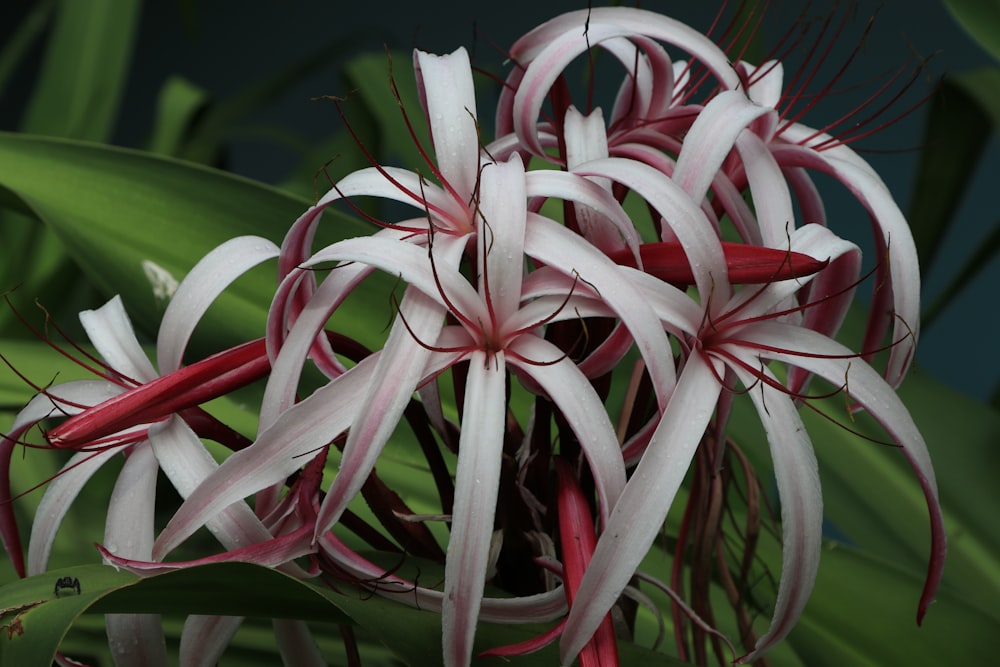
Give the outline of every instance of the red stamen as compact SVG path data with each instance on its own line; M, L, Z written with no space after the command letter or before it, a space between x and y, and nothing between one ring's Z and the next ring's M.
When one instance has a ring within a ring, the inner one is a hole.
M36 300L36 304L45 315L45 323L46 333L40 331L28 321L12 303L8 291L3 295L9 307L21 324L37 338L46 344L56 352L85 370L110 382L124 386L129 383L135 386L138 382L119 373L108 366L101 360L73 341L58 325L50 316L46 308ZM52 341L47 332L50 325L80 356L76 357ZM28 380L11 366L11 369L37 391L44 390ZM86 363L81 359L88 359L93 365Z

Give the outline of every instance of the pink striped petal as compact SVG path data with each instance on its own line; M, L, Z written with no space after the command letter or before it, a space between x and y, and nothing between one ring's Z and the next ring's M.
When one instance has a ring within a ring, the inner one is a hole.
M157 341L157 364L161 375L176 370L181 366L184 351L196 325L216 298L238 278L254 267L278 256L279 250L271 241L260 237L246 236L232 239L214 249L194 266L176 290L163 316Z
M440 56L414 50L414 66L421 102L424 107L435 151L437 166L447 186L454 189L457 199L464 203L471 203L478 177L480 152L475 93L470 62L467 51L461 47L451 54Z
M819 565L822 540L823 506L816 456L792 398L742 368L731 366L748 391L767 434L781 506L782 552L782 567L777 598L770 627L757 641L753 651L737 662L753 662L790 632L798 620L811 594ZM765 370L773 381L774 376Z
M447 667L458 667L469 664L483 596L499 483L506 413L505 358L501 351L491 355L477 352L471 355L467 380L456 476L454 508L446 557L444 598L442 612L444 662Z
M568 664L591 638L628 583L659 533L664 520L711 418L722 387L717 378L719 370L713 368L713 362L696 350L690 355L678 381L676 389L662 416L651 441L614 509L600 537L589 567L581 583L560 644L560 653L563 664Z

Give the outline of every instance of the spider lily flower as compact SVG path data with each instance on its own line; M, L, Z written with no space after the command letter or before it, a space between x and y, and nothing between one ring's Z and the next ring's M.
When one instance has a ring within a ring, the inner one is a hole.
M29 540L27 562L24 558L16 525L5 521L4 542L13 563L22 577L45 572L58 527L83 486L98 469L118 453L127 452L127 458L111 496L104 537L106 543L134 557L148 557L153 535L153 509L157 464L145 435L145 426L140 424L122 431L90 447L82 446L48 486L36 513ZM12 513L9 481L11 452L25 432L47 417L79 414L125 391L123 377L135 382L152 380L156 374L135 338L119 297L115 297L101 309L81 313L81 321L92 342L106 361L115 363L107 381L87 380L67 383L41 391L15 418L12 430L2 441L4 513ZM109 644L114 648L139 638L139 651L148 665L166 665L166 655L158 617L147 615L107 615Z
M294 223L285 238L279 260L279 280L294 272L299 280L283 285L286 289L277 295L269 324L268 339L272 357L276 356L288 330L295 321L303 305L316 289L314 277L295 270L312 255L312 242L323 211L333 203L353 197L371 196L395 200L416 209L416 216L390 224L379 223L382 228L376 235L426 245L430 232L436 234L439 247L455 246L455 252L444 252L439 260L449 266L457 266L468 237L474 230L474 193L478 182L481 159L472 71L467 52L461 47L450 55L440 56L414 50L414 60L418 89L432 139L436 162L427 157L426 165L438 183L429 182L419 173L379 165L372 159L372 167L355 172L344 178ZM345 371L324 338L319 338L311 351L313 361L332 378ZM366 264L339 270L338 280L343 281L345 294L372 271Z
M538 124L538 118L545 98L570 61L594 47L602 47L623 65L629 75L612 117L615 121L628 107L633 115L649 119L664 119L682 94L675 87L675 72L669 57L659 42L663 42L683 50L710 72L716 87L725 90L736 90L741 84L725 53L709 38L675 19L648 10L603 7L570 12L548 21L519 39L510 49L510 55L516 66L509 77L498 105L496 134L516 133L524 150L538 157L544 157L544 135L559 135L565 106L554 108L556 116L547 124Z
M624 483L624 466L610 420L588 380L562 351L536 334L548 323L580 317L618 315L635 332L652 368L658 368L658 392L664 402L673 384L673 364L662 328L634 288L620 280L618 265L562 225L528 210L526 202L535 197L560 197L593 205L611 220L623 216L617 203L583 177L550 172L526 173L516 155L510 162L483 166L477 193L476 264L479 278L474 288L450 261L437 262L439 255L457 251L453 244L440 250L435 240L428 252L406 241L378 236L346 240L323 249L301 264L300 271L331 262L361 263L398 275L415 298L403 302L384 349L343 373L302 402L274 409L290 392L279 371L289 358L300 364L344 288L334 269L319 287L282 346L264 399L273 417L262 418L263 428L255 444L229 458L185 503L159 537L166 551L222 508L279 481L301 465L301 458L350 428L339 469L321 506L314 539L321 541L366 479L396 423L385 406L409 401L416 387L459 363L468 362L451 539L447 553L443 623L447 664L467 664L482 597L497 489L506 410L506 378L509 370L526 378L552 399L579 438L596 480L603 516L607 516ZM579 295L565 281L533 281L527 293L523 274L526 255L580 284ZM458 324L442 325L445 312Z
M192 493L161 534L153 554L166 553L224 507L279 483L337 436L349 432L340 465L319 511L314 538L323 549L331 528L373 468L399 417L393 406L403 406L419 386L461 362L469 362L459 450L456 495L442 606L445 651L449 665L468 662L480 607L497 490L506 401L505 379L509 370L549 397L577 435L595 478L602 519L606 521L625 481L621 452L607 416L586 376L561 351L537 335L548 323L590 317L617 317L645 359L659 406L666 407L675 388L674 361L661 320L648 308L647 297L621 273L625 269L582 237L536 212L526 203L551 198L589 207L623 238L617 259L638 265L644 261L634 228L610 192L589 178L594 175L628 185L675 227L687 265L709 267L708 272L686 272L707 294L713 287L713 274L727 275L727 261L739 262L755 254L730 249L728 256L702 209L681 187L652 167L620 158L589 161L580 167L582 174L549 171L525 172L517 155L506 162L482 165L475 194L475 288L457 268L464 244L431 242L426 251L410 240L383 234L337 242L302 261L279 287L275 310L281 313L300 276L315 267L339 263L314 291L283 339L266 392L256 443L230 457ZM398 276L408 287L384 349L337 375L307 399L294 403L298 374L317 337L360 275L375 268ZM781 251L763 261L769 275L787 264L804 274L824 266L807 257ZM525 256L540 268L525 277ZM688 262L692 251L703 263Z
M930 567L918 611L918 620L923 617L940 580L945 550L945 537L933 470L925 443L906 409L886 381L854 352L828 337L801 324L801 314L813 305L786 306L812 277L780 281L761 287L750 286L733 294L721 307L709 308L711 294L701 294L701 302L654 278L636 271L634 278L683 347L683 365L674 394L599 540L591 564L578 590L578 603L571 608L560 648L565 662L582 648L628 581L657 534L696 448L711 426L712 418L723 394L732 390L725 378L736 377L751 398L767 433L782 510L783 566L771 627L742 662L753 662L790 631L809 597L819 562L823 513L815 456L795 405L795 399L809 400L782 383L766 364L774 360L819 376L843 390L878 421L907 457L926 495L932 534ZM829 257L832 265L856 276L859 264L857 248L815 224L791 233L791 250L817 257Z
M912 359L919 332L919 279L914 242L904 218L878 174L841 139L798 122L803 112L792 114L782 106L796 102L813 74L793 77L790 91L785 91L783 65L775 59L756 66L741 61L729 66L722 50L687 27L644 10L624 8L604 8L563 14L522 37L510 50L516 66L507 81L497 113L498 133L511 133L490 151L520 150L575 171L581 161L574 158L575 146L606 145L605 155L591 154L589 158L626 157L650 164L681 183L693 195L705 195L710 186L714 199L702 202L716 224L725 214L746 243L781 248L793 196L806 221L827 224L824 206L809 172L820 172L841 182L870 214L876 250L876 276L864 350L881 350L884 336L892 330L886 378L897 387ZM573 58L598 45L608 51L627 71L605 130L598 109L589 114L595 122L581 123L564 90L552 87ZM814 309L812 319L839 326L843 301ZM713 131L720 135L707 142L689 135L695 122L706 128L702 117L715 115L719 120ZM701 168L698 147L720 151L715 170ZM672 62L659 43L675 44L691 56L690 62ZM744 191L759 192L754 204L774 209L749 210L742 196ZM545 96L551 98L552 116L547 122L538 122ZM599 233L589 237L601 248L607 247ZM776 199L768 195L790 187L790 192ZM682 151L683 144L695 145L697 150ZM695 172L709 180L690 179ZM693 159L685 162L682 156L686 151ZM696 90L707 92L696 100ZM835 335L835 328L821 333Z
M47 487L31 530L26 564L9 502L4 503L3 541L21 576L44 572L59 525L82 488L99 468L120 452L127 458L113 490L106 523L103 551L112 559L147 561L153 559L153 515L157 470L163 470L182 496L190 492L216 463L191 428L239 447L246 441L198 408L198 404L261 378L269 366L262 341L234 348L182 369L182 355L195 325L218 294L247 269L278 255L278 248L266 240L248 237L228 242L201 260L178 289L164 315L157 343L158 362L163 375L159 376L138 343L119 296L97 310L80 313L84 329L104 361L99 380L73 381L42 390L17 416L11 432L0 443L3 466L0 493L10 501L10 455L25 432L44 419L68 416L67 420L47 433L50 446L77 451ZM132 646L136 637L141 638L145 652L129 651L117 664L138 660L145 664L165 664L162 633L156 616L116 615L107 620L111 647ZM226 509L209 526L227 549L268 541L273 536L244 504ZM274 565L281 565L308 551L308 539L296 544Z
M939 577L945 545L933 474L922 438L889 386L865 361L878 348L889 318L872 317L862 354L833 342L859 279L858 249L817 224L795 227L796 209L824 224L823 206L806 170L818 170L843 182L870 212L880 253L876 307L896 317L888 376L895 383L905 371L916 336L916 264L905 223L878 177L853 152L825 135L782 118L781 64L734 65L713 41L674 20L643 10L604 8L566 14L527 34L511 51L516 67L500 97L498 140L481 148L471 67L464 49L443 57L414 52L418 88L435 154L424 159L432 177L376 164L345 177L293 224L280 250L256 238L237 239L211 254L181 286L164 320L157 346L161 378L140 351L119 303L86 316L88 331L112 370L103 382L57 386L35 398L0 449L0 462L9 470L11 449L25 429L58 411L70 418L47 433L51 445L79 451L42 500L55 510L33 530L28 569L44 569L53 533L85 480L117 451L127 456L109 511L104 558L141 574L224 560L247 560L309 576L291 561L304 554L391 599L441 612L445 664L469 664L478 621L550 621L570 611L550 635L562 634L561 659L614 664L610 612L655 538L698 447L722 441L737 382L750 397L766 431L782 506L784 544L782 571L772 625L742 661L753 661L788 633L808 600L818 564L822 510L815 456L796 410L812 374L838 385L882 424L911 462L926 495L932 523L932 560L919 612L922 617ZM420 395L433 428L446 433L436 383L450 371L460 387L461 423L443 590L422 588L373 564L344 544L333 531L374 470L407 407ZM484 597L499 524L504 447L520 441L527 458L552 429L551 419L560 429L558 476L563 588L506 599ZM278 256L279 281L264 338L181 368L190 331L217 292L251 265ZM348 362L323 331L358 284L378 270L406 285L383 349ZM217 465L198 438L215 425L197 405L269 372L256 438ZM635 347L656 403L639 434L621 444L604 405L599 382ZM604 49L627 70L607 120L600 109L577 111L559 81L568 63L595 45ZM376 234L312 248L324 208L357 197L387 198L416 209L411 218L379 225ZM198 619L185 628L182 656L219 654L238 622ZM185 501L158 537L152 532L153 482L161 467ZM514 377L551 413L525 437L508 404ZM226 551L193 561L164 564L163 559L203 525L213 530ZM657 239L645 243L621 203L630 192L648 205ZM151 618L111 619L113 639L139 634L157 640ZM299 401L300 375L310 360L328 377L326 383ZM575 324L586 333L592 321L605 328L576 351L558 337ZM561 459L569 449L594 486L588 500ZM324 485L327 452L334 441L343 448L336 474ZM8 550L21 551L11 513L0 524ZM563 203L563 223L541 214L548 199ZM283 622L278 630L289 644L305 630ZM525 159L555 163L560 171L525 169ZM666 47L684 50L688 61L673 62ZM599 536L592 535L590 500L595 503ZM125 550L114 548L134 533L138 539ZM539 120L547 97L552 117Z
M441 267L458 267L469 238L475 229L475 207L481 160L471 66L465 49L441 57L415 50L414 59L418 86L438 162L427 161L427 166L440 184L428 183L420 174L375 164L345 177L292 225L283 243L279 265L280 286L271 309L267 338L274 366L260 421L262 432L294 401L299 375L307 355L331 379L346 371L321 333L322 326L353 288L375 269L365 261L339 266L330 280L325 281L320 295L312 272L299 270L312 255L312 240L323 210L334 202L356 196L376 196L395 200L418 209L416 217L385 226L371 238L401 240L421 246L428 244L433 233L438 248L437 261ZM414 329L413 336L401 327L396 328L379 359L378 374L398 373L398 389L383 383L371 383L356 415L351 412L351 420L368 425L365 429L351 430L346 450L359 449L356 443L373 441L378 452L399 420L430 353L414 339L433 339L444 315L444 309L415 290L406 291L399 306ZM260 511L267 512L277 501L274 489L258 496ZM323 304L323 309L303 310L306 303ZM307 346L302 346L302 335L311 335ZM300 337L286 340L292 334Z
M875 284L864 346L868 351L879 348L887 331L893 329L886 377L893 386L898 386L911 362L919 333L919 304L920 278L915 245L907 222L884 183L872 167L844 142L822 130L814 129L793 119L785 121L780 106L783 101L783 68L779 62L768 62L752 70L748 94L754 103L776 110L767 123L757 124L745 139L743 173L735 172L732 179L737 183L746 182L753 189L769 190L777 177L787 183L798 204L812 222L827 223L823 203L808 172L818 172L839 181L867 211L871 220L877 258Z
M659 528L687 467L679 462L690 461L728 387L725 377L738 379L749 389L759 383L761 390L752 395L769 436L779 491L783 499L785 545L783 571L772 626L744 661L756 659L790 630L809 596L817 565L822 509L815 487L815 461L790 397L798 396L810 372L835 383L856 373L848 383L851 397L867 394L859 403L873 414L906 453L926 494L932 525L931 565L917 616L922 616L939 581L944 551L944 536L932 470L925 446L904 407L893 394L885 403L875 397L892 392L857 355L833 342L857 282L857 253L833 241L810 248L804 240L820 238L814 230L788 232L786 225L795 218L789 188L803 181L785 177L782 167L816 166L817 160L781 164L774 148L759 137L777 113L737 92L720 92L707 102L685 134L675 161L656 156L653 151L632 151L631 157L641 161L627 164L614 157L577 164L573 172L593 178L615 180L612 171L632 171L631 189L644 178L655 179L647 166L666 174L694 202L702 202L710 187L722 202L726 191L749 187L756 213L744 212L736 225L747 241L776 249L795 239L790 249L823 258L812 250L829 251L831 266L798 282L782 281L787 287L732 291L729 273L719 265L718 240L696 230L711 229L689 205L686 216L661 214L670 225L665 240L676 238L690 262L700 302L697 306L680 293L663 312L664 325L688 345L677 386L636 469L604 532L567 622L561 645L564 661L581 649L628 581ZM912 313L910 293L917 288L915 254L907 251L909 235L883 185L854 163L850 167L824 159L849 180L873 213L873 218L893 239L902 235L902 250L890 259L903 265L892 267L897 313ZM728 320L775 337L764 344L759 338L742 348L743 358L711 346L719 340L712 332ZM903 320L899 326L908 332L904 346L896 336L890 359L890 379L903 373L913 336ZM775 358L791 366L787 387L778 382L764 363ZM665 310L687 310L687 325L679 328ZM754 318L773 319L772 309L789 321L768 328ZM806 308L779 307L778 303L796 293ZM648 293L652 302L670 292L661 286ZM818 353L811 353L803 342L812 339ZM711 212L704 204L698 208L712 223ZM638 193L651 200L652 187ZM816 357L829 359L825 365L815 362ZM768 411L779 400L782 408ZM872 349L869 335L865 355ZM678 193L672 203L684 201Z

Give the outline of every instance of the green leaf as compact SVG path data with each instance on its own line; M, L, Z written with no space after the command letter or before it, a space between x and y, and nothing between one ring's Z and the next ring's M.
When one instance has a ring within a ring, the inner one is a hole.
M204 109L208 102L208 96L206 92L186 79L178 76L172 76L166 81L161 89L157 104L157 111L149 146L151 152L167 155L178 155L198 113Z
M318 587L275 570L247 563L231 562L190 567L146 578L131 577L130 585L117 587L95 601L87 613L138 613L232 615L263 617L294 618L347 624L352 621L329 602L346 596L325 588ZM104 566L87 566L93 569L110 569Z
M932 263L963 196L971 183L984 147L989 144L989 137L1000 130L1000 69L991 67L967 72L945 81L940 94L932 101L925 136L925 146L918 171L917 184L909 218L922 264L926 268ZM925 311L922 318L924 326L929 326L959 292L969 284L992 259L1000 248L1000 220L992 233L978 245L973 253L953 275L948 285Z
M910 208L909 222L916 242L921 266L927 269L932 263L975 170L991 131L989 115L965 87L947 79L938 94L933 97L930 106L914 195Z
M6 93L8 81L36 41L43 33L50 20L55 4L55 0L45 0L34 5L7 40L0 52L0 99Z
M290 618L329 623L355 623L389 648L409 666L441 665L440 614L413 609L343 584L336 590L293 578L277 571L245 563L225 563L192 567L143 579L99 564L53 571L0 587L0 628L12 635L6 642L0 633L0 665L48 665L71 625L83 614L124 613L192 614ZM477 634L477 650L518 642L537 634L543 628L483 624ZM622 645L621 656L631 664L684 664L640 647ZM538 653L509 660L492 659L481 664L549 665L558 663L555 645ZM80 595L72 588L61 589L59 597L55 594L56 582L64 578L80 583Z
M1000 0L945 0L945 4L956 20L967 33L981 46L989 52L1000 61Z
M26 132L102 141L107 140L114 125L127 73L138 20L139 4L136 0L95 0L87 3L63 0L60 5L41 67L41 72L20 128Z
M343 105L349 121L353 123L355 117L366 117L374 119L379 129L377 136L381 137L381 144L377 147L368 147L376 158L411 169L426 172L426 164L417 147L422 145L432 158L433 151L419 99L413 72L412 55L396 52L385 54L365 54L354 59L345 67L345 73L351 85L363 103L363 109L357 110L352 104L355 98L351 96ZM401 109L405 111L410 123L410 129L404 121ZM399 96L397 100L393 92L393 83Z
M0 236L4 241L0 246L0 291L11 291L12 300L21 308L33 307L32 303L36 298L42 303L49 304L53 315L64 316L78 305L78 296L86 287L79 278L79 272L69 260L57 238L39 222L14 210L0 211ZM0 336L25 336L24 328L7 308L0 308ZM11 207L20 209L21 201ZM4 193L0 192L0 201Z
M1000 218L994 222L992 231L982 241L977 243L972 253L953 276L947 285L931 303L921 317L923 327L928 327L952 302L960 291L969 285L995 258L1000 247Z
M271 103L318 69L353 49L361 42L361 35L355 34L349 38L324 47L265 78L259 78L238 94L228 99L205 105L203 111L189 127L188 135L176 154L179 157L204 164L217 164L223 153L225 144L237 136L246 136L250 130L241 124L248 116ZM252 133L259 138L260 130Z
M139 4L137 0L97 0L90 2L63 1L58 4L38 78L20 124L24 132L100 141L107 141L113 129L126 80L138 17ZM20 284L33 296L47 297L69 285L78 285L79 277L54 238L42 227L10 214L0 217L0 235L4 240L0 262L0 291ZM0 332L8 333L17 328L7 313L0 315ZM36 29L46 4L30 16L29 28ZM12 45L13 52L4 56L15 58L17 49ZM46 182L49 177L44 175L39 182ZM75 300L67 298L65 302L70 305Z
M989 502L995 486L995 471L1000 468L1000 454L995 445L1000 436L1000 413L949 388L914 369L899 392L925 438L933 460L949 541L944 587L960 592L967 601L990 611L996 620L1000 620L994 601L1000 597L1000 528L995 519L995 503ZM912 469L899 449L888 444L884 431L867 415L856 415L853 423L847 415L843 395L809 402L823 414L803 409L802 417L818 456L826 516L831 524L831 536L912 572L926 573L930 551L927 506ZM731 432L754 458L759 470L767 470L761 449L744 443L766 442L757 418L745 401L736 401ZM914 615L922 584L908 591L909 616Z
M962 89L969 97L973 99L990 120L994 132L1000 131L1000 67L984 67L956 75L951 81L955 87Z
M0 588L0 665L50 665L60 642L75 619L108 591L137 580L134 575L99 566L85 566L45 574L11 583ZM70 594L55 596L55 584L63 576L80 580L81 590L80 595Z
M1000 469L1000 451L996 447L1000 434L1000 412L954 390L922 373L917 369L910 376L899 392L926 440L933 460L949 538L949 547L945 583L962 592L968 601L976 602L990 610L996 619L1000 619L1000 611L994 602L1000 598L1000 531L995 512L996 489L995 471ZM913 519L919 525L924 522L919 515ZM881 512L882 508L876 504L874 510Z
M56 379L60 382L76 379L92 377L91 375L69 360L57 353L45 343L40 341L0 339L0 409L19 409L37 393L18 373L40 386L44 386Z
M227 563L184 569L149 578L139 578L129 573L98 565L81 566L54 571L10 583L0 589L0 623L11 637L7 642L0 633L0 665L50 665L59 644L72 624L82 613L157 613L235 615L269 617L285 613L292 617L330 622L351 622L320 590L274 570L242 563ZM55 595L56 582L65 578L80 582L80 595L68 588Z
M88 277L106 296L121 293L135 324L147 332L156 331L164 304L148 271L153 267L180 280L201 256L228 239L240 235L255 234L280 242L292 222L309 207L309 202L260 184L208 168L135 151L63 140L0 133L0 185L7 193L0 192L0 201L29 211L53 230ZM266 313L275 289L273 267L263 267L241 279L212 307L196 334L195 347L203 352L261 336ZM335 326L346 335L365 338L383 329L390 309L388 297L393 281L383 276L363 283L354 306L348 304L345 316L335 318ZM320 242L372 233L370 224L329 210L321 224ZM385 304L385 309L371 307L373 303Z
M1000 622L953 591L945 590L939 593L922 626L915 624L914 592L922 587L922 573L909 571L891 562L881 560L843 546L829 545L823 553L816 587L802 617L787 641L805 665L816 667L847 665L862 667L888 667L909 665L992 664L995 651L992 640L1000 630Z

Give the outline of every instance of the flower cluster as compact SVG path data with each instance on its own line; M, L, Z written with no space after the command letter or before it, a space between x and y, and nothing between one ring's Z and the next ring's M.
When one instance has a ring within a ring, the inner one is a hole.
M931 567L918 613L922 616L940 577L945 542L932 468L923 440L893 388L904 377L918 334L919 273L908 225L878 175L845 144L786 115L782 64L734 62L714 41L671 18L639 9L597 8L556 17L515 42L496 112L496 139L483 142L470 60L463 48L449 55L413 54L418 87L433 146L425 174L377 164L346 176L292 225L280 249L259 238L238 238L207 256L181 285L165 315L157 346L160 377L142 355L118 300L81 318L105 363L99 381L48 387L24 410L0 453L6 471L14 445L31 426L54 415L68 418L45 434L49 445L78 452L46 491L31 533L26 571L9 503L1 526L5 543L22 573L42 572L56 528L84 481L118 452L128 457L113 495L102 554L111 563L145 573L187 565L164 560L202 526L211 529L224 551L194 562L248 560L307 576L330 572L407 604L441 611L445 664L469 664L478 622L559 622L549 637L498 652L530 650L560 634L563 663L610 664L616 659L611 613L631 588L693 466L713 485L733 449L725 430L734 402L745 394L764 425L779 500L784 558L770 627L750 641L742 661L754 661L790 631L808 599L819 563L823 513L816 459L798 411L813 376L846 393L853 408L869 411L907 456L926 494L933 534ZM279 279L264 338L182 368L183 348L206 306L236 277L260 262L277 258ZM813 171L838 179L870 213L876 248L872 305L860 353L834 340L862 279L861 251L829 229ZM361 493L402 550L444 563L443 589L422 587L373 564L345 542L341 529L358 523L348 506ZM376 464L404 418L414 427L442 501L440 516L416 516L378 480ZM333 333L351 295L377 272L396 279L391 327L379 350ZM409 208L411 216L391 222L374 219L374 234L314 247L324 208L345 205L364 216L357 197L386 198ZM624 75L608 109L575 107L565 74L584 54L609 56ZM197 406L266 375L257 436L246 442ZM163 470L184 500L158 536L152 526L156 470ZM687 549L718 526L697 520L700 495L691 488L678 550ZM202 651L221 651L233 621L218 618L214 633L193 627ZM146 616L119 621L155 641L157 631ZM201 439L222 442L234 451L218 464ZM308 366L321 370L324 380L301 399ZM450 526L444 550L426 524L436 519ZM490 580L514 596L489 598L483 591ZM704 625L695 609L677 601L674 611ZM885 350L884 374L868 363ZM111 634L138 632L122 624Z

